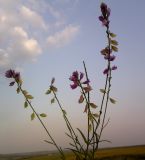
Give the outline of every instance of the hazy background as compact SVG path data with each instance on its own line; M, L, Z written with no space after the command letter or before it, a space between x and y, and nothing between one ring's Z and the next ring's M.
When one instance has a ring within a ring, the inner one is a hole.
M35 97L32 103L38 112L46 112L49 116L43 120L60 145L67 146L68 139L64 137L65 127L58 106L50 104L50 97L44 94L47 89L52 77L56 77L56 84L59 90L58 95L72 122L74 127L80 127L83 129L87 126L84 121L85 115L83 112L85 106L77 104L79 92L79 90L71 91L70 86L69 77L74 70L83 71L82 61L85 60L93 89L92 96L94 101L99 105L101 100L101 95L98 90L104 86L105 77L102 73L106 65L104 60L99 51L106 46L105 29L98 20L98 16L100 16L100 3L103 1L95 0L12 0L0 0L0 153L5 153L26 152L44 150L52 150L54 148L42 141L48 138L45 132L37 120L31 121L30 116L32 112L30 108L24 110L23 103L24 100L22 95L17 95L15 91L16 87L9 87L9 81L4 77L4 73L7 69L12 68L21 71L24 83L24 87ZM119 52L116 54L117 58L113 63L118 66L118 70L113 73L111 96L117 100L117 105L109 104L109 108L107 113L110 118L110 123L104 131L103 137L113 142L110 144L104 143L100 146L121 146L145 144L145 58L145 0L107 0L105 1L111 9L110 23L110 30L118 35L116 39L119 43Z

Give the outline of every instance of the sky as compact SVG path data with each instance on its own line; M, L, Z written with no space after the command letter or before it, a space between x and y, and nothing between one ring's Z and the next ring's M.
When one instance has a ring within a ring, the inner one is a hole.
M105 77L102 73L107 63L99 52L106 46L106 38L105 29L97 18L101 15L100 8L101 2L105 2L111 9L110 22L110 30L117 35L116 39L119 43L119 50L116 54L116 59L112 64L117 65L118 69L114 71L112 76L111 97L115 98L117 102L116 105L109 103L107 114L107 118L110 118L110 122L103 132L103 138L111 141L113 143L102 143L100 147L124 146L145 144L145 97L145 76L144 72L145 66L145 38L144 34L145 22L144 18L145 14L144 8L145 4L145 0L103 0L40 0L0 0L0 154L28 152L46 150L53 150L53 147L44 142L48 138L45 132L37 120L31 121L30 116L32 112L30 108L24 109L24 99L22 95L16 93L16 87L9 87L9 80L5 78L5 71L11 68L20 72L23 80L23 87L31 93L34 97L33 104L38 113L45 112L48 116L43 120L46 125L58 143L64 147L68 146L68 140L65 135L66 129L58 105L49 103L52 96L44 95L49 86L52 76L56 79L55 83L58 89L58 96L71 122L75 129L79 127L84 131L86 127L84 110L84 106L78 104L79 90L71 90L69 78L73 71L84 71L83 64L84 59L93 90L92 93L92 98L99 107L101 100L101 95L99 89L104 87Z

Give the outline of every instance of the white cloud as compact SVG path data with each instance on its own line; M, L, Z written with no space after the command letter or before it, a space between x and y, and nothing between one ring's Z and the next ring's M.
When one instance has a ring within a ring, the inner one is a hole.
M37 13L29 8L25 6L22 6L20 9L20 13L25 20L29 22L27 23L31 23L31 25L34 25L36 27L41 27L46 28L46 25L42 17Z
M38 56L46 49L46 46L60 47L65 45L69 43L77 34L79 30L79 26L67 25L65 12L61 12L63 8L59 9L59 5L54 5L54 1L50 1L40 0L42 1L34 0L13 0L15 1L7 0L0 0L0 58L0 70L4 69L8 69L10 67L22 67L24 63L32 62L37 60ZM60 28L65 28L61 31Z
M59 47L64 46L64 45L69 43L77 34L79 30L79 26L75 26L69 25L62 30L63 31L58 32L51 36L50 35L47 39L47 42L48 46L57 47Z

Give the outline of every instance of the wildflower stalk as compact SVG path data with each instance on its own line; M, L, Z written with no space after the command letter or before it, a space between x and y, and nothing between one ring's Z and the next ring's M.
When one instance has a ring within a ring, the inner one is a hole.
M61 110L65 121L68 129L71 135L71 137L74 143L77 150L79 150L78 145L78 143L81 148L82 150L82 147L75 132L70 122L67 117L65 112L57 96L55 92L52 90L54 96Z
M28 99L26 95L25 96L24 91L21 86L21 85L18 84L18 87L25 98L30 107L37 117L42 126L51 140L53 145L54 145L59 152L61 156L62 160L65 160L65 157L63 152L61 148L61 147L58 146L53 138L48 130L43 122L40 117L37 113L36 111L29 100Z

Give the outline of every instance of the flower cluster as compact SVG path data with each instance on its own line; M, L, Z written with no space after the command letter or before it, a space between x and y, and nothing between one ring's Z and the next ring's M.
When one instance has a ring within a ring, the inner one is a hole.
M88 80L81 82L84 76L84 72L83 74L81 71L79 75L78 71L74 71L70 77L69 80L73 82L74 83L69 86L73 89L75 89L79 86L81 85L79 84L89 84L90 81Z
M16 83L14 82L21 83L21 80L20 73L15 71L16 70L9 69L11 70L7 70L5 74L5 77L8 78L12 78L15 80L11 82L10 82L9 86L12 86Z
M100 7L101 9L102 14L103 15L99 16L99 20L102 22L103 26L107 26L106 27L109 25L109 21L110 11L111 13L110 7L109 9L105 3L102 3Z
M115 34L110 32L109 27L109 21L110 23L109 19L110 13L111 11L105 3L102 3L100 7L101 9L102 14L103 15L99 16L99 20L102 22L103 26L104 26L108 29L106 30L108 41L108 46L105 47L105 48L101 50L101 54L103 55L105 60L107 60L109 65L108 66L106 69L104 69L103 73L106 74L110 73L109 72L109 71L114 70L118 69L117 68L117 66L112 66L111 68L110 63L110 62L115 60L116 58L116 56L112 54L113 51L116 52L118 51L118 47L117 49L118 42L112 38L116 37L116 35Z

